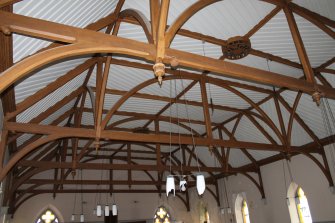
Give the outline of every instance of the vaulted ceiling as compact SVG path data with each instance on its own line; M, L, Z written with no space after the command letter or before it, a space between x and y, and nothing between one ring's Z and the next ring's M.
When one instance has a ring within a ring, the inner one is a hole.
M0 0L1 54L0 78L2 135L0 160L4 161L0 173L1 181L6 177L12 185L6 194L4 202L10 206L13 213L26 199L41 193L73 193L77 191L77 184L83 183L85 192L89 193L104 192L126 193L137 192L161 193L164 188L165 178L170 172L170 166L174 174L186 174L195 173L199 170L207 176L208 189L219 202L216 192L217 180L231 174L241 174L247 177L258 187L261 196L265 197L260 167L276 161L300 154L306 155L319 166L329 184L333 184L330 174L324 147L333 141L325 128L317 96L328 98L330 109L334 108L335 86L335 32L334 1L292 0L223 0L182 1L176 0L106 0L100 1L86 0L70 1ZM226 47L234 36L250 40L251 48L246 57L232 60L224 56L222 47ZM159 85L152 66L161 62L165 64L163 83ZM80 181L70 175L78 169L84 169L84 180ZM188 195L178 193L179 197L189 209ZM194 179L190 177L190 186L194 185Z

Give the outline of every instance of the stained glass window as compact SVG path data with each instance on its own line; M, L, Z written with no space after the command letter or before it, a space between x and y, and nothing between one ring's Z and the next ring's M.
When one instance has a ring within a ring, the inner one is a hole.
M243 223L250 223L249 212L246 200L243 200L242 205L242 209Z
M154 219L154 223L170 223L171 221L171 217L169 213L168 212L165 207L162 206L158 208L155 213Z
M53 212L52 210L48 209L44 211L39 217L36 221L36 223L58 223L59 221L57 217Z
M296 201L297 207L300 223L312 223L312 219L309 207L307 198L304 193L304 191L299 187L297 190L297 197Z

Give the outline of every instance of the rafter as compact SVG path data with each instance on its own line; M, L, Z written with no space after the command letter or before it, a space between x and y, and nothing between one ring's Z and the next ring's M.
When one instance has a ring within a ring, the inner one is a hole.
M153 61L154 51L156 50L147 44L106 35L86 30L76 28L17 15L12 15L1 12L0 14L2 18L0 26L10 27L11 31L31 35L38 37L50 38L56 40L64 41L69 43L78 42L67 46L63 46L52 50L46 51L26 59L5 72L0 78L0 92L6 89L10 84L23 77L32 70L39 67L43 64L51 62L60 58L93 52L114 52L136 56ZM213 72L227 76L249 80L269 85L282 86L295 90L300 90L310 94L314 93L314 85L305 81L274 73L218 60L176 50L166 49L165 53L167 58L174 57L178 59L180 65ZM318 89L328 97L335 97L335 93L334 89L318 85ZM94 40L94 47L85 44L92 42L92 37ZM15 22L15 26L11 25Z

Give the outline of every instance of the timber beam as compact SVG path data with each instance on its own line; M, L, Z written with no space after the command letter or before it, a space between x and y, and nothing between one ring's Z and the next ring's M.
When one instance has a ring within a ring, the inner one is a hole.
M46 64L65 58L93 53L118 53L129 56L133 56L154 62L156 55L156 49L154 45L126 39L92 31L27 17L4 12L0 12L0 25L3 31L9 34L13 32L30 36L69 43L69 45L59 47L39 53L20 62L4 72L0 79L0 92L2 92L12 84L28 75L28 74ZM225 76L278 87L285 87L297 91L299 90L309 94L314 94L316 86L326 97L335 98L335 89L319 85L312 84L306 81L275 73L215 59L177 50L167 48L165 51L165 57L164 62L169 64L171 62L169 58L176 58L181 66L197 69L202 71L205 70Z
M6 130L16 132L20 132L34 134L39 134L52 136L53 139L76 137L81 138L95 138L95 129L71 128L67 127L51 126L35 124L18 123L12 122L6 122L5 127ZM179 141L178 136L174 135L170 136L167 134L148 134L136 133L122 132L107 130L103 130L101 133L101 138L108 140L112 140L129 141L139 142L154 143L169 144L171 141L176 143L180 141L184 145L192 145L193 143L192 137L188 136L181 136ZM199 146L207 146L211 145L218 146L224 146L234 148L242 148L258 150L281 151L285 151L284 147L280 145L267 144L247 142L232 140L206 139L208 138L194 137L195 144ZM299 151L300 147L296 147L292 146L292 151Z

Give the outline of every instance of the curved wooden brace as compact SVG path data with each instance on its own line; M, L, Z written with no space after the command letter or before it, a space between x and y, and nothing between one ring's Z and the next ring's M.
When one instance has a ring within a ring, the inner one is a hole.
M221 1L219 0L199 0L188 8L177 18L175 20L165 33L166 47L169 47L176 34L181 27L194 15L199 11L204 8L216 2Z
M306 156L312 160L320 169L327 179L329 183L329 186L334 186L334 183L332 179L330 171L325 168L320 161L316 159L313 155L309 153L302 152L300 153Z
M180 199L185 206L188 212L190 209L190 208L188 204L184 198L179 194L176 194L176 197Z
M20 202L15 206L13 210L10 210L12 215L13 216L18 209L24 202L37 195L39 195L38 193L35 193L31 194L26 197Z
M49 63L54 62L61 59L68 58L75 56L84 55L95 53L117 53L136 57L144 59L153 60L152 54L153 56L155 54L155 50L154 46L149 45L135 41L127 39L127 40L119 37L109 36L109 41L97 42L93 45L89 43L79 43L68 45L62 46L44 51L35 55L25 59L10 68L2 73L0 77L0 94L9 86L15 82L23 78L33 71ZM129 45L133 45L130 48Z
M19 187L20 186L22 185L24 181L28 180L28 179L36 174L37 174L50 169L51 168L37 168L39 169L35 169L31 171L30 171L26 174L20 178L17 179L11 187L10 190L4 199L4 204L7 204L9 199Z
M207 189L214 198L217 203L218 207L220 206L219 196L215 194L212 190L212 189L207 186L206 187Z
M251 183L255 183L254 184L258 189L263 199L264 197L265 199L265 194L263 186L258 183L254 178L247 173L245 173L241 172L241 174L245 176L253 182Z
M120 20L121 19L125 18L130 17L134 18L140 25L143 29L149 43L152 44L154 43L152 35L151 26L150 22L149 21L142 12L139 11L134 9L126 9L122 11L121 11L119 15Z
M299 91L296 97L292 108L292 112L291 112L289 121L288 125L287 136L287 141L290 147L291 144L292 130L294 118L298 105L302 95L302 93L303 92Z
M143 170L143 173L144 171L153 182L155 181L154 177L146 170ZM93 158L88 159L82 162L84 163L95 160L99 160L101 158L97 158L93 157ZM126 161L124 159L116 158L112 158L114 159L122 161ZM132 164L138 164L137 162L131 161Z
M127 118L116 122L111 124L111 125L108 126L107 129L110 129L117 126L128 122L140 120L148 120L148 118L132 117L131 118ZM190 132L191 132L191 128L188 126L184 124L180 123L179 122L179 126ZM192 129L192 132L196 135L200 136L200 135L196 130ZM173 124L178 125L178 122L176 121L171 120L172 125ZM171 122L164 121L159 121L161 122L165 122L170 123Z
M281 134L279 130L275 125L274 123L264 111L255 103L248 97L242 93L233 88L229 86L226 86L225 88L233 93L234 93L239 96L248 103L264 117L263 121L267 122L269 125L274 131L282 143L284 144L284 140L282 135Z
M49 135L34 142L30 144L26 147L16 153L1 170L0 173L0 180L1 182L4 178L17 162L30 152L37 148L38 147L49 142L66 136L58 135Z

